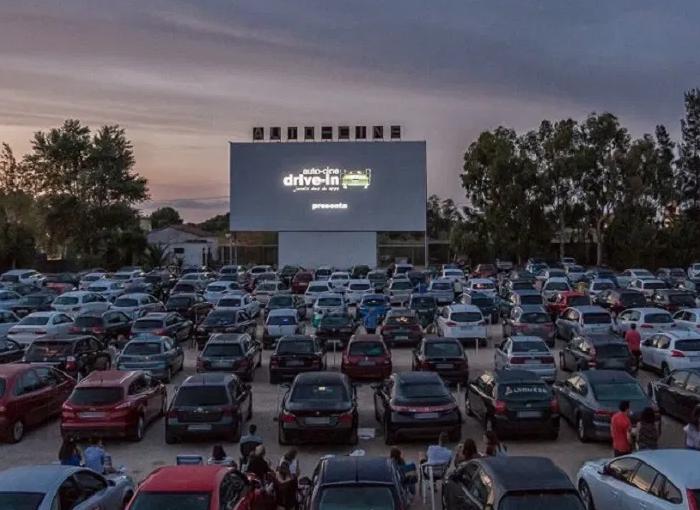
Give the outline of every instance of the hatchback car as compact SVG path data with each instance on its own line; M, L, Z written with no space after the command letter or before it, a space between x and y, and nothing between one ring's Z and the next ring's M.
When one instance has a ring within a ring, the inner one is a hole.
M568 341L581 334L606 334L612 332L614 327L612 317L609 312L598 306L581 306L566 309L556 320L555 324L557 337L561 338Z
M138 319L132 324L131 333L131 337L146 333L150 333L159 336L167 336L179 343L184 342L190 339L194 332L193 323L187 320L177 313L159 312L157 313L150 313Z
M304 294L304 301L307 306L313 306L317 299L323 295L332 294L332 288L327 280L317 281L319 280L315 280L310 282Z
M429 283L427 291L435 298L438 306L450 304L454 301L455 295L453 280L441 279L434 279Z
M327 351L331 350L338 351L342 350L352 336L358 330L358 323L349 313L329 313L322 317L315 331L315 336L322 348Z
M80 335L69 335L35 340L25 351L24 362L32 364L48 365L64 372L74 378L84 377L95 371L109 370L112 365L111 353L104 344L92 336Z
M609 279L596 278L589 280L588 285L587 294L593 299L597 296L603 291L614 290L617 288L616 284L613 280Z
M100 294L94 292L84 291L74 291L65 293L57 297L53 302L51 306L53 310L73 315L89 311L96 312L103 312L108 310L112 303L106 298Z
M167 405L166 387L142 371L114 371L103 372L86 377L77 385L68 399L63 405L61 411L61 432L63 437L88 438L96 434L106 437L126 437L134 441L142 441L146 427L164 415Z
M387 346L391 348L400 344L417 345L420 341L422 337L422 330L419 321L418 315L411 309L399 309L390 310L378 330Z
M165 305L166 311L179 314L186 319L194 323L195 325L200 323L210 312L213 308L213 304L205 300L204 297L198 294L179 294L170 296Z
M382 380L388 377L392 371L392 363L391 354L380 335L360 334L351 336L343 352L340 370L352 380Z
M682 309L673 314L673 319L678 328L687 330L700 332L700 308L692 307Z
M626 341L617 336L610 334L602 335L584 335L573 338L559 353L559 367L565 371L582 371L592 369L621 370L634 375L637 370L635 361Z
M642 367L658 371L665 377L673 370L681 369L700 368L700 333L682 330L676 330L657 333L645 339L641 344L641 358L640 363Z
M302 297L294 294L286 293L284 294L278 294L270 298L267 304L263 310L263 317L267 317L271 310L286 309L293 309L297 310L300 320L306 320L307 316L307 308Z
M654 293L660 290L667 289L669 288L668 284L662 280L654 279L634 279L629 283L629 288L636 290L644 294L648 301L650 300Z
M112 301L123 292L124 286L123 282L105 279L100 281L95 282L87 288L88 292L99 294L108 300Z
M195 334L198 350L202 350L212 335L224 333L243 333L247 334L252 338L256 338L257 322L244 309L216 309L206 317L196 330Z
M381 317L385 316L391 307L388 297L383 294L365 294L361 299L357 306L355 314L357 318L362 318L369 313L372 312Z
M8 290L0 290L0 309L11 309L19 304L22 298L22 295L16 292Z
M284 336L299 334L304 334L306 329L304 324L300 319L297 309L275 309L270 312L265 322L263 332L262 345L265 350L274 347L279 339Z
M185 438L199 438L222 437L236 443L240 441L245 422L251 419L253 414L252 393L250 385L242 383L236 375L223 373L204 373L187 377L177 389L168 409L165 426L165 440L168 445Z
M635 324L637 330L640 334L643 340L657 333L672 330L677 327L671 314L667 311L657 308L644 307L628 309L619 314L612 326L612 331L623 337L630 328L632 324Z
M24 356L26 348L22 345L5 337L0 337L0 364L14 363L20 361Z
M646 297L641 292L631 289L612 289L603 291L596 296L594 302L598 305L610 311L613 316L615 317L628 308L647 307L647 302Z
M571 284L567 278L550 278L544 282L541 288L542 295L547 302L554 295L558 293L565 292L570 292L572 288Z
M374 411L375 417L383 432L386 445L394 444L399 438L437 437L441 432L448 432L451 443L460 441L463 418L458 405L444 381L434 372L400 372L393 374L383 382L371 385L374 391Z
M44 312L51 311L51 305L57 296L50 292L42 292L23 296L15 306L10 307L10 310L15 313L18 317L22 318L32 313L40 311Z
M120 311L129 316L130 318L135 319L149 313L166 311L165 305L159 300L152 295L145 293L135 293L129 292L120 295L115 299L110 310Z
M307 335L292 335L281 337L277 343L275 350L271 355L269 361L269 383L276 384L283 380L293 378L300 373L327 370L325 351L317 339Z
M553 383L556 378L557 369L554 356L542 339L535 336L515 336L506 338L494 351L494 370L525 370L533 372L547 382Z
M259 316L261 309L261 304L250 294L241 293L230 293L221 297L217 303L215 310L244 310L253 318Z
M262 366L262 349L260 343L252 338L250 334L244 333L216 333L210 337L197 359L196 366L197 372L218 372L233 373L245 381L252 381L254 377L254 370Z
M392 279L389 283L387 293L391 304L402 306L407 303L414 289L413 283L406 276L406 279Z
M349 378L343 374L335 372L308 372L297 375L292 383L282 385L286 392L282 398L279 413L276 419L278 423L278 441L280 445L295 443L306 444L313 443L342 442L354 445L358 442L358 426L359 422L356 391Z
M343 287L347 288L351 279L349 272L340 271L336 271L329 276L328 281L332 288L336 288Z
M310 283L314 278L312 273L304 271L300 271L292 278L290 287L293 294L304 294Z
M171 382L174 375L184 369L184 350L169 337L149 335L138 335L127 343L117 357L116 364L118 370L131 371L140 370L148 374L152 377L163 381L167 384Z
M541 294L537 291L533 289L527 289L523 290L514 290L508 293L503 299L499 300L499 309L501 316L507 316L514 307L531 306L535 306L544 307L545 302Z
M700 404L700 369L681 369L672 371L668 376L649 383L648 388L648 394L656 402L660 412L674 417L685 423L691 423L694 409Z
M446 382L466 385L469 380L469 364L468 357L462 345L458 340L442 337L428 336L423 338L420 344L414 349L412 357L412 371L430 371L435 372Z
M239 290L241 289L241 285L237 282L216 281L209 284L205 289L203 295L205 300L215 305L219 299L229 292Z
M496 298L480 292L468 292L462 294L459 298L459 304L474 305L480 309L485 319L489 321L490 325L497 322L500 314L500 310L496 303Z
M494 281L489 278L473 278L468 280L464 288L465 291L474 292L479 292L487 295L493 297L495 297L497 293L496 285L495 285Z
M673 313L683 308L691 308L696 306L696 300L694 292L679 290L662 289L657 291L651 296L650 301L652 305L666 310Z
M18 315L13 312L9 310L0 310L0 337L6 337L7 333L11 328L19 323L20 319Z
M503 319L503 337L519 335L530 336L537 336L546 342L548 346L553 347L555 343L555 326L550 316L541 306L525 305L517 307L513 308L507 317Z
M436 320L438 335L451 338L456 338L463 342L477 342L482 346L486 345L488 334L488 328L487 323L478 307L474 305L451 305L443 308Z

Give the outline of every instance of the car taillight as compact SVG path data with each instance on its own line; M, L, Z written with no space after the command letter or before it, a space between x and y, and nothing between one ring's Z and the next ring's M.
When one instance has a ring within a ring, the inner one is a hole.
M274 357L271 357L269 362L269 366L272 367L277 367L279 366L279 362L278 358Z
M597 353L595 349L596 348L591 348L590 353L590 359L588 363L589 367L595 367L597 364Z
M70 405L66 403L62 407L62 415L68 417L73 417L75 414L75 409Z
M418 360L418 368L421 370L426 370L430 369L430 364L424 357L420 357Z
M106 329L98 327L92 329L92 332L96 334L102 334L106 333Z
M594 416L598 418L609 418L614 415L615 411L607 410L598 410L594 412Z
M77 362L76 358L72 356L68 356L66 359L66 363L65 366L66 370L74 370L77 366Z
M676 350L672 350L671 353L671 357L674 358L685 358L686 356L684 352Z
M294 414L284 411L282 417L282 423L291 424L297 423L296 422L296 417Z
M170 409L167 414L167 417L170 418L177 418L177 411L174 409Z
M313 359L311 364L312 368L320 368L322 363L321 364L321 359L316 358L314 359Z
M552 399L550 403L550 406L552 413L558 414L559 412L559 404L557 399Z
M524 364L525 360L525 358L519 357L511 357L509 361L510 364Z
M497 414L505 414L507 410L507 407L506 402L498 400L494 403L494 413Z
M162 336L167 334L166 330L162 329L161 329L153 331L153 334Z
M653 325L647 324L643 324L639 327L642 329L653 329L654 327Z
M43 330L36 330L33 332L37 335L43 335L47 334L47 331Z
M689 489L686 489L686 494L688 502L689 510L700 510L698 504L698 500L695 494L697 491L697 489L693 490Z
M550 356L546 356L546 357L541 358L542 363L547 364L552 364L555 362L554 358Z
M351 412L348 412L341 414L338 419L338 423L351 423L353 420L353 416Z
M457 326L457 323L452 321L446 321L444 325L448 327L453 327Z
M462 369L468 369L468 361L464 360L457 363L457 368Z
M80 329L76 327L70 327L68 331L70 333L76 333L80 332ZM700 328L700 325L699 326Z
M382 364L385 365L391 365L392 361L390 357L387 357L383 359Z
M525 330L530 326L527 324L516 324L515 327L518 330Z
M234 416L235 418L236 413L235 409L230 407L225 407L227 408L223 408L221 411L224 416Z

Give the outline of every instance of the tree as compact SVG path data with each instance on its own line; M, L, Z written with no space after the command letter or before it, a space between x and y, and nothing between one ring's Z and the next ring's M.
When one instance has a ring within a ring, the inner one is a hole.
M230 214L228 211L227 213L218 215L208 219L201 223L196 225L200 228L208 232L217 233L229 232L230 228Z
M178 211L171 207L168 206L159 208L152 212L149 218L151 222L151 228L158 229L174 225L183 225L183 220Z
M678 170L678 182L681 193L680 199L682 208L687 211L692 211L692 215L697 219L700 218L700 89L694 89L684 94L685 115L681 122L681 142L679 147Z
M157 244L148 244L144 252L143 262L146 267L152 269L157 267L161 267L169 263L170 254L168 246Z

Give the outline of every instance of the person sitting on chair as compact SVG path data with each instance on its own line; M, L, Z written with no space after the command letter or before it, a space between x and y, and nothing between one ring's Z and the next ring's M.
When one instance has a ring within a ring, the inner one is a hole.
M427 449L426 456L420 460L421 469L423 473L423 475L427 477L428 470L427 469L429 466L436 467L436 466L445 467L449 466L452 458L452 451L448 448L444 446L448 438L446 432L441 432L439 436L437 445L432 445Z
M241 437L239 446L241 455L240 462L240 468L242 471L246 471L251 455L258 446L262 445L263 441L262 438L257 435L257 426L254 424L250 424L248 430L248 434Z

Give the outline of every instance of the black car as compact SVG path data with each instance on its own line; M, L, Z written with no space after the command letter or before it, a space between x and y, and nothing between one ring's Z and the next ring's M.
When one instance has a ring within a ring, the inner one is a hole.
M346 313L329 313L322 317L318 327L315 332L315 335L323 349L328 350L333 344L337 350L342 350L357 329L358 325L354 318L350 315Z
M461 464L443 480L442 495L442 510L523 510L530 509L585 510L585 506L577 490L566 473L549 458L530 456L504 456L475 459Z
M0 337L0 364L13 363L19 361L24 357L25 351L25 346L5 337Z
M469 364L467 355L461 342L456 339L443 337L431 336L424 338L413 352L412 371L427 371L436 372L444 380L449 383L460 383L466 386L469 380Z
M278 384L282 379L292 378L301 373L305 372L327 370L325 352L316 338L306 335L282 336L277 343L275 350L271 355L269 361L269 383Z
M286 265L279 271L279 277L282 282L288 287L290 286L292 280L297 273L303 270L300 266L294 265Z
M204 347L211 335L219 333L245 333L255 340L256 328L256 321L245 310L213 310L202 322L196 329L195 335L197 346L200 350Z
M34 340L27 349L24 358L24 362L51 366L75 378L79 376L84 377L96 370L109 370L112 365L111 355L104 344L92 336L69 336Z
M614 316L629 308L644 307L648 305L647 300L644 294L634 289L607 289L598 294L594 299L594 304L602 307L610 311Z
M283 397L277 418L278 426L278 441L281 446L293 443L306 444L311 442L318 443L343 442L354 446L358 440L358 425L359 421L355 388L347 376L336 372L309 372L298 374L290 385L286 383L280 386L287 390Z
M367 275L370 273L371 269L368 265L355 265L350 270L350 275L351 279L367 279Z
M147 294L154 297L158 297L154 286L150 284L146 283L135 283L123 287L122 292L121 290L120 295L136 294Z
M462 304L477 306L481 311L483 316L492 324L498 322L499 312L499 308L496 304L494 298L486 294L479 292L468 292L461 295L459 301Z
M644 408L649 407L656 409L654 402L648 397L639 382L631 375L622 371L606 370L576 372L565 381L555 381L553 389L559 404L561 415L575 427L579 440L583 442L594 440L609 441L611 437L610 432L610 423L613 414L618 411L619 403L624 400L630 401L632 412L631 419L633 424L637 422ZM657 410L657 422L660 427L660 415Z
M179 294L170 296L165 305L166 310L170 312L174 312L178 313L195 324L199 324L210 312L213 308L213 304L206 301L202 295L198 294Z
M196 372L219 372L234 373L244 381L252 381L255 369L262 366L262 349L260 343L252 338L249 333L216 333L210 337L197 360Z
M151 333L160 336L167 336L173 339L177 342L184 342L191 338L194 332L194 325L177 313L159 312L154 312L145 315L133 322L130 335L134 337L140 334L147 333Z
M542 434L553 440L558 437L560 421L559 406L549 385L538 374L525 370L510 370L488 371L469 383L465 396L465 403L468 415L474 417L488 429L493 430L498 436L513 435Z
M649 396L653 398L660 412L674 417L685 423L690 423L693 411L700 403L700 369L696 368L673 370L667 377L649 383L648 392Z
M190 376L179 386L170 404L165 421L165 440L168 445L185 438L204 438L221 437L235 443L240 441L246 421L252 419L253 411L251 385L242 383L236 375L221 373L209 373Z
M386 445L393 444L400 438L438 437L441 432L447 432L451 442L457 442L461 439L462 414L456 401L439 375L434 372L401 372L393 374L382 383L372 385L374 392L374 406L375 418L382 428Z
M266 318L270 311L278 309L295 309L299 314L300 320L305 320L307 317L307 307L305 303L303 295L292 294L285 293L283 294L277 294L271 297L263 309L263 316Z
M181 282L177 281L170 290L169 295L173 297L177 295L186 294L201 294L205 291L205 287L202 282L196 281Z
M88 335L96 337L104 344L110 342L114 342L120 349L124 347L129 339L133 322L131 318L122 312L113 310L102 313L86 312L81 314L76 317L73 324L69 330L69 334Z
M559 352L559 366L562 371L582 371L592 369L623 370L634 375L637 370L634 358L626 342L619 336L610 334L606 335L588 335L576 336Z
M338 456L323 459L317 464L312 475L313 484L309 491L309 498L304 505L305 510L321 510L327 508L348 508L350 502L358 502L358 508L390 510L400 510L409 508L411 503L403 486L403 478L395 463L387 457L352 456Z
M652 305L666 310L672 313L685 308L696 308L695 296L692 291L665 289L658 289L652 296L650 301Z
M410 344L414 346L419 344L423 336L423 332L420 324L418 315L411 309L404 308L389 310L379 329L382 337L387 346L390 348L400 344Z
M56 294L51 292L43 292L41 293L37 293L25 295L18 303L10 308L20 319L31 313L37 312L52 311L51 305L56 298Z

